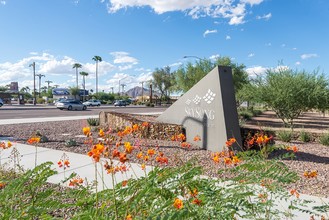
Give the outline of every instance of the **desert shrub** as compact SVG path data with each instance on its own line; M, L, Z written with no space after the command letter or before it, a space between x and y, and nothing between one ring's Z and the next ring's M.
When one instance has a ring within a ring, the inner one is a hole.
M299 139L303 142L310 142L312 139L312 134L303 130L300 132Z
M87 122L89 125L90 126L98 126L99 124L99 119L95 118L89 118L88 117Z
M72 139L67 140L65 141L65 145L68 147L77 146L77 144L76 140Z
M291 131L285 130L281 130L277 132L276 131L276 136L277 136L279 140L286 142L290 142L291 141L293 137L293 132Z
M239 111L238 110L238 115L242 118L248 120L249 120L253 117L253 113L252 112L247 110L248 109L244 109Z
M329 133L325 133L327 134L323 134L319 137L319 141L322 145L329 146Z
M148 107L154 107L154 103L147 102L144 104Z
M45 99L41 98L37 98L37 103L40 104L44 104L46 102Z

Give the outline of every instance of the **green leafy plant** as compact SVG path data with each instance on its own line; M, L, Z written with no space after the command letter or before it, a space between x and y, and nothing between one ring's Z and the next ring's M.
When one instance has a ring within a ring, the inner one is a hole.
M99 119L95 118L89 118L88 117L87 122L89 125L90 126L99 126Z
M312 134L309 132L304 131L306 130L302 130L300 133L299 137L302 142L310 142L312 139Z
M322 145L329 146L329 133L324 133L326 134L322 134L319 138L319 141Z
M291 141L293 137L293 132L291 131L285 130L281 130L277 132L276 131L276 136L277 136L279 140L281 140L285 142L289 142Z

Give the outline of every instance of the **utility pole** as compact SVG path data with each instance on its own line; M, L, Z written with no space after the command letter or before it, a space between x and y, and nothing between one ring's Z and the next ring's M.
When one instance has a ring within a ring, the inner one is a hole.
M124 88L126 85L125 84L121 84L122 88L122 95L124 95Z
M36 105L36 91L35 78L36 74L35 73L35 62L34 62L28 66L33 68L33 75L34 81L33 79L34 83L33 96L34 97L33 100L33 104Z
M48 85L47 88L49 91L49 84L53 82L49 80L44 82L48 83L46 84Z
M35 75L39 77L39 90L38 88L39 92L39 98L41 98L41 94L40 90L41 86L41 78L46 76L42 74L37 74Z
M110 88L112 92L113 95L114 91L114 87L113 86L111 87Z

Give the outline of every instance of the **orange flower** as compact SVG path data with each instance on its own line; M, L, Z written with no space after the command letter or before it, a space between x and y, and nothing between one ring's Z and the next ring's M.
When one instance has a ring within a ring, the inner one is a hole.
M149 123L147 122L143 122L142 125L144 127L148 127L149 125Z
M295 146L293 146L292 149L292 151L296 153L297 151L298 153L298 148Z
M134 146L131 146L130 142L125 142L124 144L125 148L125 152L129 154L132 152L134 148L132 147Z
M138 124L134 124L132 127L132 129L135 133L136 130L137 132L139 128Z
M177 198L176 197L173 205L176 209L182 209L183 207L183 201L181 199Z
M163 156L158 156L157 158L156 156L156 161L161 164L168 164L168 158Z
M196 205L201 205L202 201L203 200L200 200L196 198L191 202Z
M224 163L227 165L231 164L232 162L231 158L226 157L225 159L224 157Z
M264 204L267 200L268 196L267 194L266 194L259 194L258 197L258 199L259 197Z
M121 163L124 163L128 160L126 156L127 156L126 153L120 153L119 159Z
M150 156L152 156L157 152L153 149L148 149L147 154Z
M100 129L98 134L100 138L101 137L104 137L105 135L104 131L102 130L104 129Z
M144 156L144 161L148 161L149 160L149 156L147 155Z
M137 158L140 159L143 157L143 154L144 153L140 152L137 154Z
M201 141L201 139L199 135L195 136L193 140L197 142L197 141Z
M132 220L133 219L131 215L129 213L126 217L126 220Z
M181 145L181 147L185 148L189 148L192 146L187 142L182 142Z
M220 159L219 155L217 153L215 156L214 154L213 160L215 163L219 163Z
M240 162L240 160L237 156L233 156L232 159L233 164L236 165Z
M300 194L298 193L296 189L291 189L290 192L291 195L295 195L297 199L298 197L299 199Z
M79 186L83 184L84 180L78 176L70 180L69 185L70 186L74 187Z
M120 152L116 149L114 149L112 153L112 156L113 158L118 157L120 156Z
M141 165L142 170L145 170L146 165L144 163L142 164Z
M264 142L264 140L263 136L258 136L256 140L257 144L260 145Z
M226 141L226 146L229 147L233 145L234 142L235 144L236 140L235 138L230 138L230 139Z
M31 138L26 141L30 144L37 143L41 142L40 141L40 137L31 137Z
M303 175L305 176L303 177L309 178L313 178L317 177L317 171L315 170L311 171L305 171Z
M4 188L6 185L6 183L4 183L0 182L0 190Z
M191 198L192 197L196 197L198 194L198 190L196 188L192 191L190 191Z
M88 136L90 133L90 127L83 127L83 131L84 135Z
M7 148L13 147L12 146L12 144L9 140L7 143Z
M122 187L128 186L127 185L128 181L127 180L123 180L125 181L122 181Z

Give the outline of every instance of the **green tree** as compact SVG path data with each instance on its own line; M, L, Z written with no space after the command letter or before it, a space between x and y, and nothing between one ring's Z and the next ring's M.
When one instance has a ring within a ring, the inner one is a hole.
M261 100L276 113L277 116L284 122L285 126L294 127L294 119L298 118L301 114L301 113L314 108L326 108L329 104L326 100L328 95L328 82L324 76L316 73L310 74L304 71L296 71L286 68L279 68L278 70L268 69L264 77L259 77L257 81L257 93Z
M74 63L72 68L75 68L76 72L76 87L79 87L78 82L78 69L83 67L82 66L80 63Z
M79 95L80 91L81 90L77 87L70 87L69 89L70 91L70 93L72 96L73 94L76 100L78 98L75 96Z
M80 72L80 75L84 76L83 77L83 88L85 92L85 77L89 75L87 72L82 72L84 71ZM83 97L83 100L85 100L85 94Z
M0 86L0 92L4 92L8 90L9 88L7 85L5 86Z
M211 60L207 59L201 59L194 63L188 63L184 66L182 66L176 71L175 76L177 84L175 88L176 91L187 92L191 88L198 82L207 74L214 68L218 65L223 66L229 66L232 68L233 80L236 95L243 87L249 83L248 75L245 69L245 65L241 64L233 63L229 57L219 57L215 62L211 62Z
M102 58L99 56L95 56L91 59L94 61L95 61L96 65L96 95L98 92L98 63L101 62L102 62Z
M175 83L174 79L174 75L171 71L169 66L159 69L157 68L152 74L153 78L152 83L153 87L159 91L161 96L160 99L161 101L163 98L168 99L169 99L170 95L170 93L173 89Z

